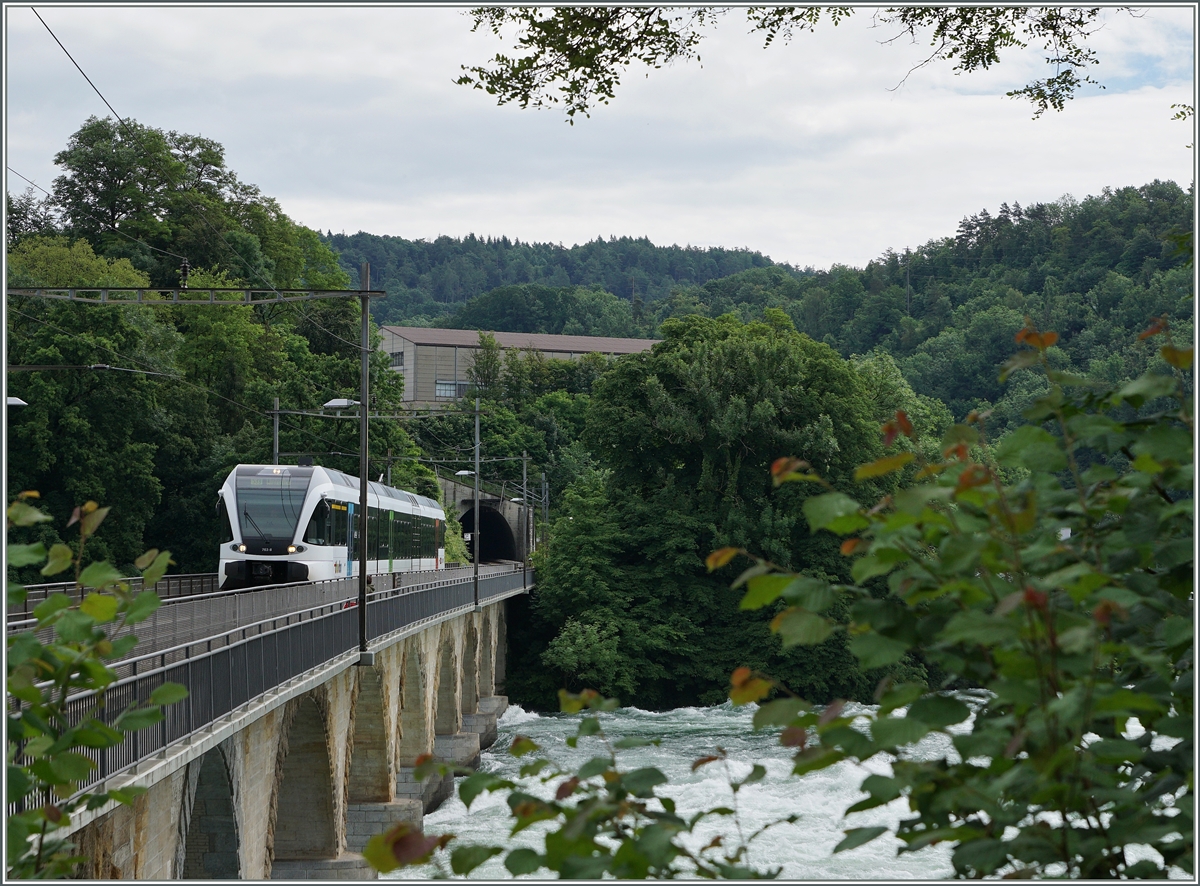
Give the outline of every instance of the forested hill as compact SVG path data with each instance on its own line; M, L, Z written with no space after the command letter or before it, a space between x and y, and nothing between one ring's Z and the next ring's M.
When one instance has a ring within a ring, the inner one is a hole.
M432 323L455 312L465 301L501 286L527 283L561 287L574 286L599 287L632 303L659 301L681 285L697 285L753 268L775 265L761 253L738 249L656 246L646 238L602 238L569 248L549 243L525 243L505 237L494 239L469 235L461 239L442 236L430 242L361 232L353 235L327 233L322 239L340 254L343 268L356 280L361 262L371 262L371 287L388 290L388 298L372 308L378 322L411 325Z

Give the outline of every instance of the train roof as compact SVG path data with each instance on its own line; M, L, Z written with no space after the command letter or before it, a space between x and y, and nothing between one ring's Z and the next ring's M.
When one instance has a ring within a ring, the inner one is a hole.
M323 472L331 483L347 487L356 491L360 489L358 478L329 467L313 466L275 465L238 465L232 473L236 476L250 476L265 471L284 474L297 477L312 477L318 472ZM442 507L437 501L415 493L385 485L378 482L368 481L368 491L380 498L386 498L440 511Z
M442 510L441 505L436 501L424 496L404 490L392 487L373 481L368 481L368 491L382 498L389 498L438 510ZM333 483L349 487L357 491L360 487L358 478L328 467L320 469L327 474Z

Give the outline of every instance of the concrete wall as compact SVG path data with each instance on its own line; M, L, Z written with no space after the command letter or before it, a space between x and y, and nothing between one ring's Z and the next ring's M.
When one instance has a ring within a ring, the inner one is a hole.
M452 793L453 778L416 780L412 769L421 755L432 753L450 762L474 766L481 750L496 740L496 721L508 702L496 694L497 676L503 674L503 602L427 625L377 650L371 666L348 659L259 701L261 710L248 710L185 743L127 782L149 788L132 806L120 806L91 818L74 836L88 860L79 873L87 879L372 879L375 875L359 854L369 837L401 821L417 822Z
M528 559L530 545L526 544L525 535L526 508L524 504L511 501L508 496L520 496L522 490L518 487L506 487L504 499L499 499L481 490L480 499L481 512L485 507L499 514L506 523L514 545L517 560ZM443 477L439 477L443 500L447 509L453 507L461 524L464 519L473 524L474 486L468 483L462 483ZM529 490L535 490L538 481L531 477L528 486ZM532 514L530 516L530 532L532 532ZM464 523L464 531L469 531Z

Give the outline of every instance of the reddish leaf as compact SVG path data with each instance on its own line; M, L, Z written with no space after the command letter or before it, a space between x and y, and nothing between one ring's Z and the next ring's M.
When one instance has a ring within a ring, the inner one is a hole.
M75 507L69 520L67 524L68 527L79 521L81 517L81 512L79 506Z
M915 437L914 429L912 424L904 410L897 410L895 417L897 426L900 432L911 439Z
M420 766L431 761L434 756L430 753L423 753L416 758L414 762L414 766Z
M992 476L990 470L983 465L974 464L967 467L959 477L956 487L956 492L960 492L965 490L983 485L989 482Z
M693 772L706 765L712 762L718 761L722 757L715 755L709 755L696 759L690 767Z
M851 538L846 540L842 543L840 549L843 556L851 556L859 546L865 544L865 540L860 538Z
M731 684L735 687L740 687L751 678L752 672L750 668L742 666L734 670L731 676Z
M827 706L818 719L818 724L823 725L838 717L844 708L845 701L841 699L836 699Z
M556 800L560 801L565 799L573 793L580 782L578 777L573 776L561 784L556 791Z
M770 470L773 477L780 477L800 470L807 469L811 466L807 461L794 457L782 457L777 459L773 462Z
M1047 594L1032 587L1026 587L1023 594L1023 600L1026 605L1035 610L1040 611L1046 611L1048 600Z
M797 726L792 726L783 730L780 737L781 746L790 747L798 747L802 750L805 748L807 740L807 729Z
M899 429L894 421L890 421L881 426L884 437L884 443L885 447L891 446L899 433Z
M1154 320L1151 325L1138 336L1138 340L1144 340L1164 332L1168 327L1168 323L1165 315Z

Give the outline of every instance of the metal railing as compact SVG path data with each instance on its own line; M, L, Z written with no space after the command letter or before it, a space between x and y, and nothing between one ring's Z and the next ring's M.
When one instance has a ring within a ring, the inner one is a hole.
M32 618L34 608L54 593L64 593L77 603L82 599L83 593L74 581L49 583L26 586L26 600L21 604L7 607L7 619L9 623L26 621ZM163 576L153 588L162 600L216 592L219 584L217 572L202 574L172 575ZM136 594L144 588L140 575L123 579Z
M83 750L97 765L79 787L80 792L131 768L196 733L272 689L345 654L356 654L359 639L357 613L344 598L246 623L223 632L123 660L113 665L119 678L102 693L81 693L68 700L67 719L76 724L94 713L111 725L128 706L146 701L163 682L177 682L188 688L188 698L164 709L164 720L152 727L129 734L123 743L112 748ZM403 572L393 587L376 589L368 598L368 639L375 640L437 617L473 608L474 582L457 575L405 586ZM480 601L497 599L532 586L533 576L519 570L493 571L480 577ZM356 579L341 579L329 584L356 583ZM8 812L20 811L12 803ZM48 798L31 798L37 804ZM9 696L9 707L18 702Z

